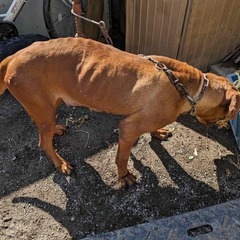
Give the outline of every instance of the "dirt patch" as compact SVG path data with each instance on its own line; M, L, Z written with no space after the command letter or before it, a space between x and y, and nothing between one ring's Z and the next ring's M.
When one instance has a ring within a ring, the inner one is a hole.
M236 145L231 130L224 129L220 130L214 127L208 129L189 116L185 116L169 126L173 131L173 136L169 141L161 142L147 134L143 135L132 150L131 159L129 163L131 169L138 179L138 183L128 189L118 189L115 183L117 179L115 161L118 137L114 130L117 129L121 117L92 112L84 108L73 108L61 107L58 112L58 121L64 123L70 118L70 129L67 135L55 138L55 147L61 155L75 165L75 174L70 177L66 177L56 172L50 162L38 148L38 134L36 128L20 105L9 93L5 93L0 99L0 130L1 134L0 145L0 183L1 206L0 217L0 239L79 239L89 235L93 235L179 214L238 198L240 194L240 179L239 170L233 163L238 164L239 160L236 153ZM87 121L80 126L78 120L87 115Z

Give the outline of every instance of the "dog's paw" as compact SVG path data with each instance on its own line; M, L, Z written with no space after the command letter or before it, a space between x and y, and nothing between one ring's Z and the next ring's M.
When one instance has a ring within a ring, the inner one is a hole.
M123 177L119 177L119 181L122 188L129 186L130 186L136 182L136 177L132 174L129 172L124 176Z
M55 128L55 132L53 132L57 135L61 136L65 134L69 128L68 126L64 125L56 125Z
M69 175L68 176L72 174L73 170L73 166L69 163L67 162L63 162L61 166L57 167L57 170L61 173L65 175Z
M151 132L152 137L155 137L161 140L166 140L170 137L172 136L172 132L169 130L165 128L161 128L163 129L160 129L154 132Z

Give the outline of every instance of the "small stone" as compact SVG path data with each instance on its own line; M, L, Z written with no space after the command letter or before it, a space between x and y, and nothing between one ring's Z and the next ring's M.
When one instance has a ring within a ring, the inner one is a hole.
M11 217L3 219L3 222L8 222L12 220L12 218Z
M192 156L188 156L190 157L187 159L192 160L194 159L194 156L190 155Z

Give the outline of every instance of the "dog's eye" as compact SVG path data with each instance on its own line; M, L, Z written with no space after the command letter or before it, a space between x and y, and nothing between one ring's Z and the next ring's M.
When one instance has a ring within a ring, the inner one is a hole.
M228 100L224 102L221 106L223 106L223 107L228 109L230 105L230 100Z
M222 106L224 113L227 114L229 110L230 105L230 101L226 101L228 102L225 102Z

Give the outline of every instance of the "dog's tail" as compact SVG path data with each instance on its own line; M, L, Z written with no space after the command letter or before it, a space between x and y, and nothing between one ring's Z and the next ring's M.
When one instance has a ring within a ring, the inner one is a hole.
M4 93L7 87L5 81L4 83L4 79L6 72L7 68L7 64L6 61L2 60L4 61L0 62L0 96Z

